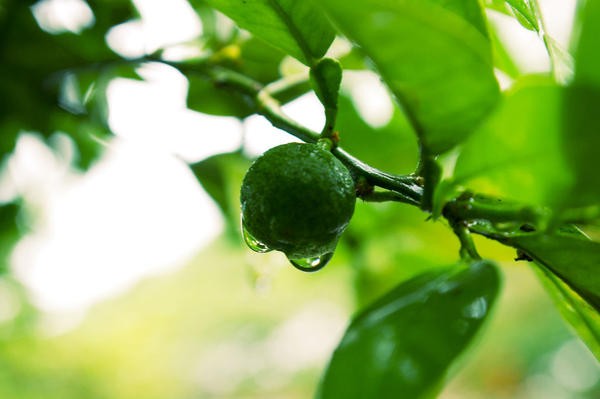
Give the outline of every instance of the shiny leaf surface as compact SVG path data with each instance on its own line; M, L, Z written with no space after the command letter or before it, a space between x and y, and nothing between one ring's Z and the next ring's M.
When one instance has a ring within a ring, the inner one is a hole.
M348 38L355 42L370 59L417 129L417 133L428 151L433 154L444 152L463 140L494 106L498 95L498 86L493 73L491 49L480 7L479 1L427 1L405 0L401 1L371 0L353 3L342 0L325 0L318 3L325 6L327 12Z
M334 32L326 18L309 1L279 0L248 0L244 1L228 0L207 0L208 3L231 18L241 27L306 64L311 65L313 60L323 56L334 38Z
M600 126L600 115L595 111L600 103L600 92L593 89L575 87L563 88L548 82L533 80L518 84L514 91L510 93L499 108L481 128L466 141L457 161L454 176L454 183L482 193L509 198L531 204L551 206L558 210L570 207L597 205L600 197L600 177L597 172L600 168L600 159L595 153L600 143L600 135L596 134Z
M435 397L455 360L467 347L488 316L497 296L500 284L500 277L494 264L487 261L478 261L464 269L451 269L422 274L401 284L370 306L353 320L332 358L323 380L317 397L321 399L337 398L354 399L378 398L382 399L404 397L414 399Z

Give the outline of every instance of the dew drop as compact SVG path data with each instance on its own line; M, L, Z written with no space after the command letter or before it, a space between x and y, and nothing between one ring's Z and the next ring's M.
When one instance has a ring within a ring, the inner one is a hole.
M264 253L272 251L272 249L254 237L245 227L242 222L242 234L245 242L248 247L252 250L259 253Z
M304 272L315 272L321 269L327 265L333 256L333 251L320 256L312 257L297 259L292 259L288 258L291 264L297 269Z

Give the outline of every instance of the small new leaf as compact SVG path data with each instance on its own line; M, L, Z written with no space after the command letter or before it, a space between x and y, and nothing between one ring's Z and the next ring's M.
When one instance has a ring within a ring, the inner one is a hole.
M242 28L246 29L256 36L310 66L314 60L322 57L335 37L333 29L323 14L308 1L280 0L207 0L206 2L232 19Z

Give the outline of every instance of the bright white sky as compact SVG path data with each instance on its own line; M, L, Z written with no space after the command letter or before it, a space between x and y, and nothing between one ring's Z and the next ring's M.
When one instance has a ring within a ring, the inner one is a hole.
M109 86L110 123L118 137L109 147L102 159L85 176L75 174L67 167L72 150L64 139L56 145L63 150L58 155L29 133L23 136L9 165L8 178L0 179L0 199L19 191L34 205L40 215L35 230L17 245L12 257L14 272L29 288L36 304L42 309L51 312L79 311L104 298L123 292L142 277L171 270L182 265L220 233L223 223L217 209L182 160L197 161L216 153L234 150L240 145L242 126L236 119L199 114L185 108L187 80L174 69L158 65L148 65L139 70L146 82L117 79ZM182 42L198 35L203 28L185 0L133 0L143 18L114 28L106 37L110 45L123 56L136 57L165 45ZM93 22L90 10L82 0L43 0L33 9L38 21L48 31L80 31ZM360 112L374 125L385 123L392 111L391 102L375 75L364 74L345 77L347 87L352 93ZM542 45L533 33L515 27L501 16L493 19L515 33L510 41L523 66L532 71L547 70L548 64ZM251 117L245 123L247 151L256 156L269 148L293 138L273 128L261 117ZM567 43L575 1L545 0L543 5L550 32L560 43ZM323 123L322 110L314 96L306 96L285 107L286 112L311 128L319 130Z

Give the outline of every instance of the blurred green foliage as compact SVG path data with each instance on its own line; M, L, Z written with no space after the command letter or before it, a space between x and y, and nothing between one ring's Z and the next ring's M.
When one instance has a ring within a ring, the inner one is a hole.
M330 265L316 276L296 273L281 254L254 255L241 247L238 188L251 161L243 145L235 152L214 155L188 166L227 221L224 234L181 270L144 280L128 292L98 305L84 315L52 315L36 310L24 287L13 277L8 263L13 246L25 232L22 220L28 208L22 197L0 204L0 398L36 399L103 398L119 399L266 398L308 398L320 381L328 398L367 379L378 397L384 387L407 386L408 372L394 364L410 358L428 370L431 377L412 392L423 397L434 396L450 374L465 366L441 396L445 399L594 399L600 397L600 366L563 323L546 292L552 294L561 312L597 356L600 339L598 317L598 243L580 235L540 234L528 224L503 223L500 206L489 223L477 220L463 227L492 239L474 238L482 256L501 263L505 289L498 293L497 269L445 272L444 265L455 264L461 244L451 232L452 217L434 223L425 212L402 204L357 202L355 214ZM299 136L303 127L281 119L278 107L311 90L308 67L329 122L336 120L334 136L359 160L388 173L408 175L415 169L426 179L423 210L435 206L439 218L446 203L471 190L520 201L554 217L539 223L552 229L565 222L582 224L596 241L599 210L598 139L599 3L590 0L579 5L572 53L575 66L572 81L558 76L571 57L546 34L537 1L489 0L485 6L517 19L521 27L537 33L547 48L555 76L524 76L494 26L487 23L483 2L450 0L362 1L190 0L203 25L203 35L187 43L200 55L177 63L162 59L162 49L135 60L119 56L107 45L106 34L112 27L140 16L130 0L88 0L95 22L79 33L43 31L32 13L34 1L0 0L0 159L6 165L21 131L36 131L46 140L58 132L67 133L79 151L74 168L86 171L103 151L103 139L109 137L107 87L114 78L140 79L136 69L145 62L161 62L177 68L188 79L187 107L198 112L242 119L259 112L267 115L273 124ZM339 57L342 68L375 71L398 104L388 122L375 128L358 113L355 94L340 88L340 69L316 67L334 40L337 29L352 41L352 49ZM446 337L444 327L465 317L463 295L498 303L485 335L475 335L483 319L462 335ZM331 381L319 378L351 315L366 309L350 326L344 341L352 344L346 353L343 344L333 357ZM512 90L501 94L494 69L503 71L514 80ZM389 343L391 363L369 348ZM434 296L435 275L453 288ZM515 257L536 260L538 267L514 262ZM397 348L415 340L403 358ZM229 26L222 12L238 24ZM480 351L471 352L473 337Z

